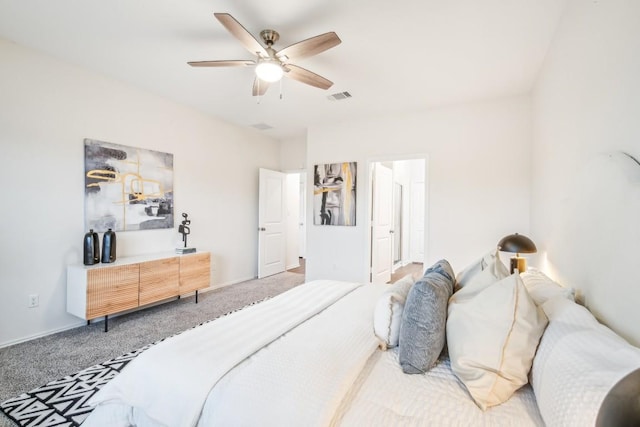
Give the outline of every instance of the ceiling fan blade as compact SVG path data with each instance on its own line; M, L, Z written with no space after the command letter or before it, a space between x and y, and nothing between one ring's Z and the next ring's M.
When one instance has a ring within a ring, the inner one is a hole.
M285 60L284 56L288 59L296 59L316 55L340 44L341 40L335 32L329 32L299 42L284 48L277 53L277 56L281 59Z
M263 57L267 57L269 56L267 52L260 42L250 33L234 18L229 13L214 13L214 15L219 21L233 36L237 38L248 51L255 55Z
M256 77L253 84L252 93L253 96L261 96L265 94L269 87L270 83L259 79L260 78Z
M315 87L326 90L332 86L333 82L319 75L312 72L301 67L290 64L286 64L284 76Z
M188 62L189 65L195 67L225 67L244 66L248 66L255 65L255 61L251 60L215 60L213 61L194 61Z

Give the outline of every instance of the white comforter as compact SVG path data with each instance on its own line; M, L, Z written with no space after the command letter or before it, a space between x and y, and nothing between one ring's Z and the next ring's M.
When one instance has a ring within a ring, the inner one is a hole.
M341 403L378 345L372 326L372 313L379 295L384 291L386 285L366 285L346 296L336 303L252 356L231 371L213 389L204 408L199 426L325 426L330 425Z
M455 377L445 357L426 375L406 375L400 370L396 351L376 351L378 342L372 328L373 308L386 285L359 285L343 282L319 281L303 285L278 297L190 331L188 340L175 340L177 346L186 345L185 355L179 347L169 350L175 357L166 354L164 342L142 354L93 400L101 402L83 426L132 426L145 427L195 425L199 427L218 426L319 426L403 425L538 426L543 424L530 386L520 389L507 403L483 412L475 405L463 386ZM310 311L318 314L293 318L300 305L309 305L313 301L321 303ZM157 409L161 409L168 418L158 419ZM302 317L309 317L304 323L297 321ZM192 401L201 402L194 408Z
M85 422L86 426L122 425L153 426L194 426L198 421L209 392L214 389L204 412L203 425L228 424L232 418L235 426L239 417L249 414L246 403L247 395L254 388L222 382L220 389L213 387L235 366L243 362L244 368L233 370L249 376L245 384L253 385L251 370L243 369L252 365L250 356L266 346L256 358L265 359L258 368L254 368L255 375L269 371L272 363L281 362L280 356L269 362L268 344L289 331L299 343L291 345L290 350L305 346L305 341L310 344L300 357L312 357L322 353L323 348L313 348L314 334L333 333L334 328L350 330L344 338L354 350L355 361L332 360L325 363L325 372L319 375L322 385L318 384L317 392L336 403L326 402L316 406L318 398L310 392L310 407L297 409L300 414L309 414L315 419L322 419L321 411L333 412L341 399L335 387L349 389L349 375L355 378L377 343L371 331L371 313L377 297L383 288L367 286L350 298L345 297L363 285L333 281L316 281L298 287L273 299L181 334L151 348L137 358L117 377L105 386L89 403L99 405ZM289 379L279 377L272 383L274 390L263 390L268 398L261 403L267 410L276 393L298 386L296 376L292 374ZM326 323L310 321L303 324L305 331L299 332L294 328L333 304L340 299L340 303L323 312L324 318L335 315L336 320L344 324L325 327ZM350 319L359 324L361 338L354 339ZM340 365L345 362L344 371L332 381L332 370ZM252 410L259 418L248 423L256 422L265 426L264 417ZM311 362L300 369L317 369ZM224 405L217 404L218 399L224 399ZM340 353L331 352L338 359ZM356 322L356 317L367 321ZM355 309L351 318L347 314Z

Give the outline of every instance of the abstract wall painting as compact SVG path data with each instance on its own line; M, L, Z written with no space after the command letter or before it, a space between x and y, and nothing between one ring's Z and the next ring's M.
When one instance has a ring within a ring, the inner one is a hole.
M356 192L357 162L345 162L328 164L314 165L314 225L331 225L356 226Z
M126 146L90 139L84 139L85 157L85 228L100 232L106 231L110 228L115 231L121 231L174 228L173 211L173 154Z

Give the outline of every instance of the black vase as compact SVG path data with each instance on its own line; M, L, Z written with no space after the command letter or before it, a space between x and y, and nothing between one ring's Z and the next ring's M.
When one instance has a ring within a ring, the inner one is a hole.
M97 233L91 229L84 235L83 246L83 253L84 265L92 265L96 264L100 262L100 255L99 238Z
M116 259L116 233L109 228L103 235L102 256L102 263L113 263Z

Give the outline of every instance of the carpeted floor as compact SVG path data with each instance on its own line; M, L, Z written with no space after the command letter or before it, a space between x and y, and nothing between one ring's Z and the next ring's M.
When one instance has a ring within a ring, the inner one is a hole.
M12 346L0 349L0 402L80 370L116 357L249 304L281 293L304 282L304 274L285 272L267 278L252 280L200 294L199 303L195 305L193 296L109 319L109 332L103 333L103 322L98 322ZM15 425L0 413L0 427Z
M394 283L399 280L407 274L411 274L419 276L424 273L424 267L422 263L411 263L407 265L397 269L394 273L392 273L390 281L387 283Z

